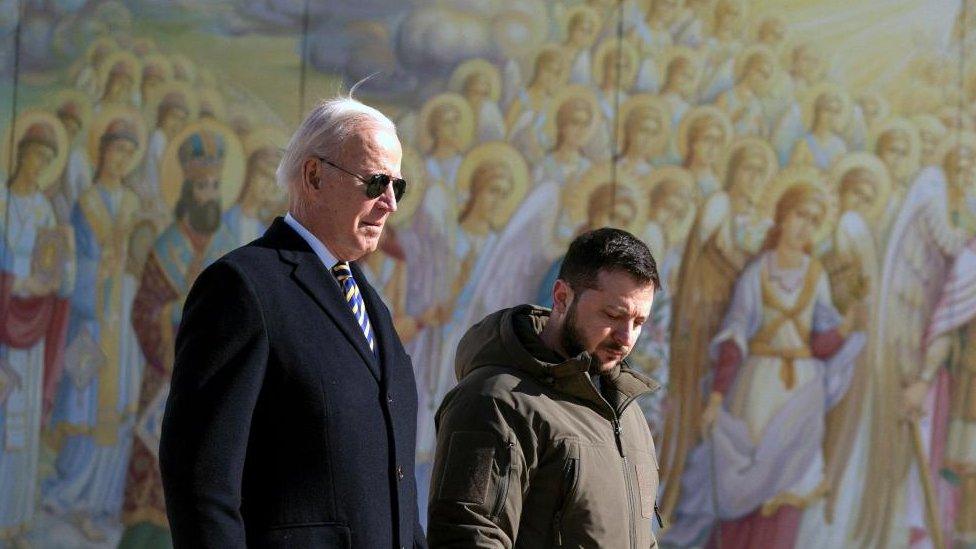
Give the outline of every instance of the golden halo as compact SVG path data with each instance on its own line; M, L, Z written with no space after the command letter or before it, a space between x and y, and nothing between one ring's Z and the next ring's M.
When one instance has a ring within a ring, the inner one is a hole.
M99 49L103 49L110 53L119 49L117 42L112 38L108 36L100 36L91 43L86 50L85 59L88 63L90 65L94 66L94 58ZM103 57L103 61L108 57Z
M245 160L242 144L232 129L219 122L211 120L200 120L185 127L169 142L163 155L160 173L161 193L165 202L170 209L174 208L179 198L184 180L183 170L178 157L179 148L190 136L202 130L218 133L223 139L225 150L220 189L221 197L221 207L225 210L234 204L240 192L245 172Z
M879 109L880 113L876 120L883 120L889 118L891 115L891 105L889 101L882 93L875 91L868 91L858 95L857 101L859 105L866 99L873 99L877 101L879 105Z
M684 218L679 221L673 229L673 234L686 234L694 220L696 215L695 197L699 194L694 176L685 168L678 166L664 166L652 170L650 174L643 178L639 185L644 189L644 195L647 199L647 216L650 218L651 198L657 186L668 180L674 181L687 191L687 195L692 203Z
M198 96L191 86L183 82L177 81L169 81L157 88L148 98L143 98L143 109L147 120L158 122L157 119L159 105L166 96L172 93L177 93L183 96L188 109L187 120L194 120L198 114Z
M286 148L289 138L280 128L274 127L264 127L255 130L249 133L243 142L243 147L245 159L249 159L254 153L260 150L269 149L273 150L280 155Z
M937 156L940 166L944 163L945 156L954 149L962 147L969 148L976 151L976 134L972 131L965 130L961 131L953 131L947 134L942 143Z
M199 115L209 111L218 121L223 122L226 118L226 110L223 97L217 89L213 88L203 88L198 91L199 104L198 109Z
M602 23L602 18L598 11L589 5L584 4L580 4L570 8L565 14L565 18L562 24L562 34L567 40L570 32L570 26L573 20L582 14L589 19L593 24L594 29L588 41L591 46L599 34Z
M623 90L629 90L633 85L640 67L640 56L635 46L628 41L621 41L611 38L600 43L595 50L592 62L592 81L598 85L602 83L604 75L604 59L615 50L628 59L630 68L620 74L618 87Z
M106 88L113 68L120 64L124 64L128 72L131 76L134 87L138 85L141 80L141 75L142 65L138 58L131 52L123 50L118 50L109 55L99 67L99 93L104 94Z
M729 164L733 157L741 150L747 148L761 151L767 166L765 173L763 175L762 182L763 186L768 186L779 167L778 158L775 151L769 143L764 139L752 136L745 136L736 138L723 156L721 167L721 180L724 186L729 174L728 173Z
M788 26L783 18L777 15L767 14L756 18L750 31L753 41L758 43L764 25L771 23L780 25L784 31L783 39L779 43L781 47L787 41L786 34L788 34Z
M744 72L750 58L758 55L765 57L775 71L778 66L774 52L767 46L760 44L754 44L743 51L736 57L734 67L734 82L739 83L744 76Z
M886 119L880 120L870 128L870 136L867 150L875 153L879 138L884 134L890 131L898 131L903 132L908 135L909 147L908 155L911 168L909 172L914 173L920 163L921 147L921 142L918 129L911 121L900 117L892 117Z
M449 92L436 95L428 100L422 108L419 116L417 132L419 139L420 150L425 153L430 152L434 144L429 128L429 123L431 115L442 106L452 106L459 114L459 124L460 132L458 145L460 150L464 151L469 148L474 137L475 125L474 114L468 102L460 94Z
M804 126L808 129L812 128L815 104L819 96L829 93L836 95L840 98L841 105L840 122L840 127L846 126L850 118L852 106L850 97L843 88L836 84L829 82L822 82L809 90L803 98L802 110Z
M697 51L685 46L671 46L666 49L663 58L664 62L660 65L660 71L662 86L666 83L668 67L676 60L680 58L684 58L688 60L694 72L694 78L697 86L702 76L704 65L702 61L702 55Z
M568 82L570 74L570 61L562 45L557 43L547 42L520 59L519 66L524 74L529 74L530 76L526 83L528 86L536 77L536 69L540 58L544 55L552 55L559 59L561 65L560 69L558 86L563 86Z
M137 110L132 107L124 105L113 105L105 108L95 117L89 130L87 148L88 155L93 167L93 176L98 168L101 139L107 128L112 122L122 119L132 125L136 130L137 143L135 151L125 170L125 175L130 174L140 163L147 147L147 130L143 119Z
M629 119L635 111L644 110L652 110L661 113L661 132L669 136L671 132L671 116L669 104L658 96L650 94L636 94L627 99L621 107L619 119L621 121L617 126L617 142L621 144L625 142L625 134Z
M207 67L198 67L197 72L197 78L196 82L200 87L207 88L213 88L217 87L217 77L211 69Z
M448 88L452 92L463 94L465 84L469 77L477 72L486 75L489 83L489 96L492 101L499 101L501 96L501 77L499 69L489 61L479 58L470 59L460 64L453 72L450 78Z
M838 202L835 193L828 191L821 175L817 169L809 166L802 166L789 168L780 172L767 188L767 192L763 194L760 211L764 212L767 219L775 220L776 205L784 192L797 185L808 185L816 189L821 193L827 210L820 225L814 232L813 243L818 243L824 240L829 235L833 228L838 214Z
M77 104L79 108L79 113L81 120L81 128L86 128L91 122L93 112L93 108L91 100L89 96L81 90L68 88L59 91L54 95L50 103L49 110L55 113L62 107L69 102L73 102Z
M412 217L422 200L426 189L424 184L427 180L423 158L413 146L403 145L402 150L401 170L402 176L407 182L407 192L397 204L397 210L386 222L395 227L400 227L412 221Z
M138 55L144 58L158 53L158 47L156 43L152 38L146 37L141 37L133 40L131 49Z
M499 212L500 222L502 226L508 221L527 192L529 177L529 171L525 160L520 152L505 142L495 141L480 144L467 153L458 170L457 182L458 194L468 196L474 174L478 167L486 160L496 160L504 162L511 169L513 186Z
M945 126L936 116L929 114L921 114L911 117L911 121L920 132L926 130L937 135L940 140L945 137L947 132Z
M865 168L875 176L875 198L867 214L869 221L877 220L886 208L892 185L891 178L887 168L883 162L873 154L862 152L857 152L846 155L832 167L830 177L831 184L835 195L840 198L842 180L847 173L855 168Z
M617 199L624 198L632 198L635 208L635 214L631 220L620 228L634 234L639 234L646 216L646 200L639 187L629 178L621 178L619 173L615 183L614 179L614 170L611 163L606 162L591 167L576 183L566 186L562 193L562 205L574 227L579 227L587 221L588 211L591 199L594 192L605 184L612 183L616 184Z
M147 55L143 59L143 73L147 67L154 66L159 68L163 74L162 79L167 82L171 81L173 78L173 66L171 61L167 56L157 53Z
M52 129L57 147L55 155L51 162L40 174L37 181L37 185L40 190L46 190L58 181L68 159L69 147L67 133L63 125L57 117L49 112L38 110L29 110L21 113L16 119L14 125L8 128L4 135L3 149L0 155L3 160L2 167L6 172L8 178L12 177L17 168L15 164L19 144L27 130L35 124L42 124ZM12 151L14 158L10 158Z
M716 122L722 130L724 138L723 149L731 143L734 134L731 122L726 114L717 107L708 105L696 107L688 111L681 120L678 130L676 145L681 158L687 158L688 146L687 140L690 129L697 121L703 118L710 118Z
M581 99L589 105L591 116L590 123L584 132L583 141L587 141L595 128L600 115L600 109L598 101L594 92L591 88L579 85L568 85L561 88L552 101L548 102L543 128L543 133L547 138L549 143L555 144L557 135L557 117L559 109L567 102L573 99Z
M174 72L174 78L178 80L191 84L195 83L196 79L196 68L195 63L183 54L175 54L170 56Z

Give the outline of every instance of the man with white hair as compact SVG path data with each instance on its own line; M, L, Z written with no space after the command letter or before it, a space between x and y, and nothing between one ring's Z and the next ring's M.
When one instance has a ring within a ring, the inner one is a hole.
M385 224L405 191L406 183L401 177L401 147L393 123L380 112L346 96L323 101L311 111L292 138L277 169L277 180L289 190L289 214L275 220L263 237L221 258L201 273L187 299L177 338L174 372L162 430L160 463L174 545L178 547L426 547L418 518L414 472L417 395L412 367L392 324L391 315L355 262L376 248Z

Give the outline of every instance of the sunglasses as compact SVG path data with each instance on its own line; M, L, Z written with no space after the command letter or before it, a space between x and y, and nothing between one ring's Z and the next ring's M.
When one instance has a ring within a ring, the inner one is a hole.
M384 193L387 186L392 183L394 192L395 200L400 201L406 192L407 182L401 178L393 178L386 174L379 173L370 175L368 178L352 172L330 161L320 157L316 157L322 162L332 167L357 179L365 184L365 193L368 198L375 199Z

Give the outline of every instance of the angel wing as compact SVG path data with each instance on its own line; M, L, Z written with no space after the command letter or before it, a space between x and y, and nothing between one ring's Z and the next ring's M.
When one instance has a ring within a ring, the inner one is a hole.
M699 98L701 104L710 104L715 102L720 94L728 90L733 88L735 83L734 78L734 57L729 57L716 66L712 72L706 72L706 77L699 87Z
M843 313L856 302L866 300L869 307L868 318L873 318L877 307L879 268L875 239L868 225L861 216L854 212L846 212L840 219L834 236L832 249L821 258L827 271L834 305ZM850 387L840 401L828 412L825 423L824 447L825 451L825 477L831 488L827 497L826 515L828 522L832 520L840 491L840 483L855 444L858 427L865 409L865 402L862 396L867 392L871 378L871 365L867 356L862 355L855 368ZM873 334L869 333L869 345Z
M657 65L655 57L649 56L641 61L634 88L638 92L657 94L660 90L662 83L661 81L660 70Z
M719 243L720 233L726 228L729 212L724 193L716 193L702 210L695 222L688 239L678 275L672 306L672 319L670 329L669 397L670 403L665 419L661 450L661 469L664 487L661 506L666 517L671 517L679 502L681 478L688 454L699 442L699 429L705 396L703 386L710 364L708 353L709 342L717 334L731 299L733 286L742 266L729 259ZM711 231L704 227L714 227Z
M434 184L426 190L421 204L414 216L411 230L402 232L399 236L405 253L408 277L407 284L408 298L406 312L412 316L418 316L447 297L447 290L454 278L453 229L454 223L449 213L454 211L453 200L442 184Z
M785 166L789 164L791 156L795 143L802 137L805 132L801 111L798 103L795 102L789 106L774 127L772 135L772 144L777 153L780 165Z
M484 262L485 273L475 288L468 317L475 322L498 310L534 300L539 284L547 269L559 254L554 237L556 217L553 206L560 204L560 189L556 182L544 182L535 188L521 205L500 236L492 254Z
M525 83L521 74L521 70L517 62L513 59L509 59L505 64L502 70L503 89L502 90L502 110L507 111L513 101L524 87Z
M854 105L849 122L844 132L845 141L850 144L851 150L860 151L865 149L867 145L868 135L868 128L864 112L860 105Z
M885 254L879 290L879 301L872 328L874 338L869 349L869 359L873 367L873 387L869 467L856 533L869 543L880 539L880 546L885 545L899 490L903 488L912 455L908 430L899 417L903 380L913 378L924 363L924 336L952 258L963 246L963 236L948 224L945 177L939 168L928 168L919 175L908 194L893 228Z

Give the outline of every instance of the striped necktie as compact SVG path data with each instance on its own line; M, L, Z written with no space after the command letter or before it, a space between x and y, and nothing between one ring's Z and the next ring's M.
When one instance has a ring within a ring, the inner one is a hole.
M371 351L375 352L375 347L374 338L370 323L365 307L364 301L357 285L352 275L351 268L347 262L339 262L332 268L332 272L340 284L345 298L366 338L368 344Z

